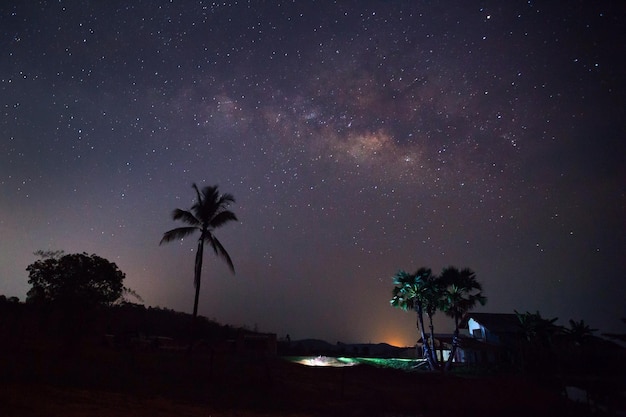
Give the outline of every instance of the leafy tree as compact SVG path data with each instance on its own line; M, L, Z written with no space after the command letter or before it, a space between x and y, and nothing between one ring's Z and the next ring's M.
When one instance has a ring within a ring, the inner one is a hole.
M60 336L65 339L67 353L79 348L80 342L87 330L97 307L109 306L122 301L125 294L129 293L135 295L133 291L122 286L125 275L115 264L94 254L65 254L61 251L53 252L40 252L36 252L41 258L27 267L29 274L29 282L33 287L28 291L26 303L35 305L48 326L56 322Z
M416 327L420 333L424 346L424 353L431 371L437 369L437 360L433 349L425 330L423 315L426 308L431 308L431 306L428 292L429 288L428 284L432 279L432 274L429 268L421 267L414 275L401 270L393 276L394 287L392 291L392 298L389 303L394 307L400 308L406 311L410 310L414 310L417 315Z
M26 301L32 303L56 303L74 306L110 305L120 300L126 291L131 291L122 286L125 275L115 264L94 254L90 255L85 253L64 255L60 252L40 252L35 253L43 257L26 268L29 273L28 283L33 286L28 292Z
M197 200L190 210L175 209L172 213L173 220L179 220L189 225L170 230L165 232L159 244L161 244L184 238L195 233L199 233L194 270L194 279L195 293L192 320L192 325L190 349L194 341L198 307L204 246L205 241L212 247L216 255L224 259L234 274L234 265L228 253L214 234L214 230L231 221L237 221L235 214L227 208L235 201L231 194L220 194L217 186L204 186L201 191L194 182L192 186L197 193Z
M474 308L479 304L484 305L488 299L482 295L482 286L476 279L476 275L471 269L467 268L460 270L455 267L451 266L442 271L440 278L441 284L445 289L442 293L440 308L449 316L454 319L455 328L453 336L451 351L446 366L446 370L449 370L459 345L459 325L462 318L466 313Z

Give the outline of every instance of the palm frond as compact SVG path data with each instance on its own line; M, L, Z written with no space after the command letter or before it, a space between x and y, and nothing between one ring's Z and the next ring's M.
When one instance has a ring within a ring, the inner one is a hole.
M208 199L213 201L217 201L219 196L218 185L214 185L210 186L204 186L201 191L201 193L205 199Z
M230 221L238 221L238 219L234 213L229 210L225 210L218 213L212 218L210 223L212 228L218 228Z
M394 295L390 301L391 307L399 308L406 311L413 310L415 307L415 303L414 298L410 297L406 297L405 294L398 294Z
M392 277L394 285L403 285L409 282L413 281L413 276L407 272L403 270L400 270Z
M430 268L424 267L420 267L416 272L414 275L423 279L430 279L432 276L432 271Z
M428 274L430 271L424 268L420 268L415 274L410 274L403 270L399 270L392 278L395 286L392 291L392 298L390 301L391 306L403 309L404 311L413 310L424 301L421 299L423 286L424 283L423 276Z
M188 211L176 208L172 213L172 216L173 220L181 220L185 223L192 225L197 226L200 224L200 220L192 213Z
M187 227L181 227L170 230L165 232L159 244L170 242L176 240L182 239L198 231L198 228L194 226L189 226Z
M207 239L210 243L214 250L216 254L224 259L233 273L235 272L234 265L229 255L221 243L216 237L209 233Z
M202 203L202 195L198 187L194 182L192 185L192 187L195 191L197 196L197 203Z
M220 196L218 203L219 203L220 207L228 207L230 204L235 202L235 199L233 195L229 193L225 193Z
M198 196L198 201L193 205L191 209L202 223L211 224L216 216L223 211L227 211L227 207L229 206L230 202L234 202L234 197L230 194L225 194L220 196L217 185L213 186L207 186L202 188L202 190L197 190Z

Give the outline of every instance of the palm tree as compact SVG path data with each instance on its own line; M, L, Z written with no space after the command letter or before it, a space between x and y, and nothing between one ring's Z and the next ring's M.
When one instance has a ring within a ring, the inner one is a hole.
M161 240L160 244L182 239L194 233L199 232L198 244L195 261L194 276L195 295L192 319L191 340L189 347L190 352L194 341L196 325L203 258L204 243L208 242L216 254L224 259L234 274L234 265L228 253L214 234L214 230L231 221L238 221L233 211L228 210L228 206L235 201L231 194L220 194L217 186L204 186L201 191L194 182L192 186L197 193L197 200L190 210L175 209L172 213L173 220L180 220L189 226L179 227L165 232Z
M442 271L440 278L445 289L443 293L441 308L448 316L454 318L455 328L452 341L452 348L446 366L446 371L450 369L459 344L459 327L461 319L466 313L474 308L478 304L485 305L487 298L482 295L482 286L476 279L475 273L470 268L465 268L459 271L456 267L450 266Z
M544 367L551 363L553 356L555 355L553 342L554 336L558 334L562 331L561 327L555 324L559 318L546 319L542 317L538 310L536 313L525 312L521 313L515 310L514 311L519 321L519 325L522 333L523 341L521 353L522 353L522 369L542 371Z
M433 317L434 315L441 305L441 300L444 294L445 288L440 277L431 274L429 269L427 274L422 274L421 279L422 283L421 287L422 291L421 291L424 310L428 318L429 322L430 337L429 338L431 344L430 348L434 359L435 364L439 367L438 358L436 354L435 343Z
M527 312L522 314L514 310L517 317L524 336L527 342L545 347L552 344L553 336L560 331L560 327L555 324L558 318L546 319L548 318L543 318L539 312L533 313Z
M593 329L587 324L583 320L577 321L571 319L569 320L570 328L563 330L568 337L576 346L580 346L584 344L593 338L593 333L599 329Z
M426 282L432 275L430 269L422 267L414 274L410 274L402 270L395 274L393 278L394 287L392 293L392 298L389 303L394 307L400 308L406 311L410 310L414 310L417 315L416 327L420 333L424 346L424 354L431 370L435 370L437 366L436 358L433 354L430 343L425 331L423 316L425 304L425 294Z

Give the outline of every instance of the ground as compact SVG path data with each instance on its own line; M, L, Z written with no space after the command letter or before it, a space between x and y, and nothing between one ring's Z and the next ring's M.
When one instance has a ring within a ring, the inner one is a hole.
M443 416L572 416L585 415L582 408L567 401L558 389L518 375L480 376L458 376L377 368L365 365L343 368L315 368L291 363L282 358L204 351L196 352L190 357L181 352L139 351L98 348L71 352L61 349L11 349L1 353L0 415L9 417L48 416L154 416L161 417L178 416L251 417L274 416Z

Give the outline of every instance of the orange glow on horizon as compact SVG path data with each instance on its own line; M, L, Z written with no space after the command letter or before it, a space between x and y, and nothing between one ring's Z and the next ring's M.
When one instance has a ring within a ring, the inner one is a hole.
M411 347L415 345L415 342L411 340L410 335L402 334L398 334L389 332L374 340L379 340L390 345L398 347Z
M405 342L405 338L399 337L389 337L384 339L387 344L398 347L409 347L413 345L412 343Z
M401 322L390 322L382 319L380 322L376 322L370 323L368 331L372 335L367 338L374 343L386 343L393 346L400 347L411 347L415 346L417 339L417 334L414 329L409 328L405 328Z

